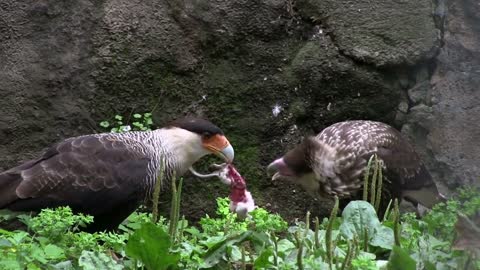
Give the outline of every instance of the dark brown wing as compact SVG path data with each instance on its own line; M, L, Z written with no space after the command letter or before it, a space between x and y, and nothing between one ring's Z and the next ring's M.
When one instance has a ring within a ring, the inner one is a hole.
M53 207L61 205L69 205L75 210L93 215L101 215L121 206L125 207L137 204L143 195L143 182L147 176L147 167L150 162L150 158L144 154L147 146L126 137L120 138L107 134L99 137L92 135L84 136L68 139L50 148L41 158L31 161L0 174L0 198L0 207L7 207L13 210L38 210L45 207Z
M388 126L377 133L371 134L372 138L370 141L372 149L376 148L376 152L379 157L385 164L387 171L392 171L398 175L401 187L408 189L415 189L432 183L431 177L425 169L421 160L411 144L396 130Z
M431 208L435 204L443 200L442 199L432 178L419 156L416 152L411 144L396 130L389 126L385 125L376 133L371 133L372 139L370 148L376 148L376 152L378 156L385 164L387 176L392 182L392 192L394 196L401 196L415 203L420 203L427 207Z

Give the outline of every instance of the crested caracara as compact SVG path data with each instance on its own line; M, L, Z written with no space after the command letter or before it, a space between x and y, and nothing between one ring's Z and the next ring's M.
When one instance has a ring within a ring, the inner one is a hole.
M147 201L151 198L159 170L163 169L163 178L168 179L174 175L181 176L198 160L205 155L214 154L219 156L229 163L234 159L234 150L220 128L208 121L196 118L185 118L174 121L162 128L152 131L142 132L108 133L87 135L65 139L49 148L37 158L0 173L0 209L6 208L15 211L38 211L46 207L70 206L73 211L94 216L94 223L86 230L93 231L115 228L143 202Z
M375 153L383 164L383 168L388 181L384 181L384 186L389 192L392 197L408 200L416 205L419 203L426 207L430 208L436 203L444 199L438 190L429 173L410 143L401 136L400 132L386 124L378 122L357 120L336 123L326 128L314 137L307 137L298 145L289 151L282 157L268 165L267 170L272 179L285 179L301 185L309 194L315 197L326 197L353 198L358 196L363 184L363 175L370 157Z

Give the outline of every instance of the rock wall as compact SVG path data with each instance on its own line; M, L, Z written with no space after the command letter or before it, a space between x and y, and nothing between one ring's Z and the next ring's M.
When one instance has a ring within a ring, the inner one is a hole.
M450 174L438 174L440 183L455 172L468 171L473 176L478 175L478 158L460 151L454 155L448 153L465 146L459 138L453 138L448 150L432 147L424 149L424 137L444 148L457 128L471 144L475 137L459 124L447 122L457 113L457 107L446 108L447 104L463 103L465 93L475 88L454 88L474 81L457 63L463 59L472 59L456 48L457 44L445 33L444 46L435 62L441 43L442 16L434 16L439 5L426 0L416 1L335 1L305 0L233 1L181 0L145 1L107 0L103 1L5 0L0 3L0 143L0 168L6 169L20 161L29 159L51 143L70 136L103 131L98 123L117 114L127 116L134 112L152 111L155 124L160 126L171 119L190 114L207 117L223 128L236 150L237 166L246 177L257 203L280 213L290 219L303 216L307 209L320 216L330 211L329 206L310 199L298 187L271 183L264 173L264 166L306 135L318 132L329 124L346 119L372 119L390 123L399 128L406 122L405 132L416 141L433 169L440 162ZM208 183L187 177L184 192L183 211L189 218L195 219L213 211L214 197L228 194L218 183ZM431 117L443 117L443 121L419 129L418 106L428 107ZM448 22L471 18L460 12L464 6L458 5L459 11ZM468 105L464 110L463 124L475 117L465 112L479 109ZM436 94L435 105L426 101L426 90ZM468 28L461 32L467 41L476 36L467 32L479 29ZM415 102L411 93L417 93L419 101ZM453 52L459 57L449 57Z
M452 188L468 184L480 185L480 126L478 122L480 118L480 7L476 1L465 0L465 1L443 1L437 6L435 13L438 23L442 24L443 32L442 47L432 64L431 74L425 71L417 73L417 83L408 90L409 106L405 124L402 131L410 137L416 144L418 149L428 164L430 170L439 183L444 185L443 189Z

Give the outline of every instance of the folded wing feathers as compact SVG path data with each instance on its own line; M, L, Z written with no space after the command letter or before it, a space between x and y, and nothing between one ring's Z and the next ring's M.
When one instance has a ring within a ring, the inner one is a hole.
M115 170L117 165L123 162L145 158L145 150L148 146L143 145L136 140L130 139L126 137L119 138L111 135L97 136L93 135L88 135L66 140L52 147L32 166L28 168L22 168L16 172L23 178L16 190L17 196L21 198L37 197L43 195L53 192L61 192L65 187L82 188L87 188L95 192L105 188L109 189L117 186L118 176Z
M389 170L397 174L395 181L400 181L402 188L409 189L417 189L434 185L434 183L421 161L418 155L410 144L402 136L397 130L383 123L370 121L347 121L334 124L328 127L315 137L318 141L326 144L336 150L333 169L338 178L332 180L327 183L325 179L317 179L323 184L326 191L334 193L342 193L349 194L360 188L363 183L363 176L368 161L373 154L377 154L379 159L382 164L383 169ZM314 164L322 164L325 168L325 162L331 162L325 160L325 156L317 157Z

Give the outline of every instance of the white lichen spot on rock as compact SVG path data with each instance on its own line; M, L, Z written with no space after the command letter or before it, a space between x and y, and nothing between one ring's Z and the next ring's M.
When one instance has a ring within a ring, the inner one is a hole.
M315 39L320 37L323 36L323 29L318 26L316 26L314 31L311 37L311 39Z
M277 104L274 105L272 109L272 113L274 117L277 117L283 109L282 106L277 103Z

